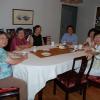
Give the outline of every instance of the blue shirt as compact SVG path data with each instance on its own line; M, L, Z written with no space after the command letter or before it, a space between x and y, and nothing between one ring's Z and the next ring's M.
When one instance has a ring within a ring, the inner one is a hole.
M7 56L8 56L6 51L2 48L0 48L0 79L3 79L8 77L12 75L12 70L11 65L6 62Z
M73 44L77 44L78 43L78 39L76 34L69 35L71 34L67 33L64 33L63 37L62 35L61 43L66 42L71 42Z

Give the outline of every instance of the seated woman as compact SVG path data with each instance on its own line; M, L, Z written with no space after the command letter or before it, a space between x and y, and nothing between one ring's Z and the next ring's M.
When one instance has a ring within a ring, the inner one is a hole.
M90 29L88 33L88 37L85 42L84 45L89 45L87 46L93 47L94 45L94 40L95 28L91 28L93 29Z
M75 35L73 26L69 25L68 27L67 25L67 32L63 34L65 35L62 36L61 43L67 42L65 43L72 45L73 44L77 44L78 43L78 39L76 33Z
M27 56L20 56L19 60L18 58L16 59L17 58L13 58L9 55L10 54L3 49L7 44L8 42L8 38L6 33L4 32L0 32L0 88L15 87L21 88L20 89L20 100L27 100L27 87L26 83L22 80L15 78L11 75L13 75L12 68L11 64L17 64L25 60L26 58L27 60Z
M37 26L33 27L33 32L34 30L33 37L33 46L42 46L43 45L42 40L41 30L41 26L39 25L35 25Z
M100 70L100 54L96 55L95 56L92 68L90 72L90 75L94 75L95 77L95 72L97 76L100 77L100 72L99 70L98 72L94 70L97 69ZM100 38L100 32L98 32L94 34L94 44L98 46L97 47L100 47ZM91 48L86 51L89 58L91 58L91 56L95 53L94 49L92 52ZM98 48L96 49L95 47L96 50L98 49L98 50L100 53L100 48L99 49ZM94 68L95 68L96 69L94 69Z
M17 50L22 50L26 48L29 48L30 46L30 45L25 38L25 36L24 29L22 28L17 28L16 33L16 35L13 39L11 43L11 46L10 51Z

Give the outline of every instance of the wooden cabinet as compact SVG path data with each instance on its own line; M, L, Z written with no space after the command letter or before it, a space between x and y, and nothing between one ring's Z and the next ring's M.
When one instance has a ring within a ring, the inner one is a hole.
M100 7L97 7L96 15L95 28L98 30L100 30Z
M83 0L61 0L61 2L74 4L81 3L82 3Z

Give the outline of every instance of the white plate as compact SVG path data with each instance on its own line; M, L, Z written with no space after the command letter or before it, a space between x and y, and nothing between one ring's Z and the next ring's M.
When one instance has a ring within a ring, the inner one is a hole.
M41 55L46 56L50 56L52 54L48 52L44 52L42 53L41 54Z
M59 46L59 49L65 49L65 47L63 46Z

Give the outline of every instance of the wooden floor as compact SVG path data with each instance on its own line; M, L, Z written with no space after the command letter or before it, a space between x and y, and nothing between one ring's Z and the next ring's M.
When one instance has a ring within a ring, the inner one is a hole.
M58 87L57 88L57 94L55 95L53 95L53 82L51 81L47 83L45 89L43 91L43 100L64 100L65 93ZM90 86L92 87L88 87L87 92L87 100L100 100L100 89L98 89L94 87ZM69 95L69 100L82 100L82 95L81 97L79 93L73 93ZM36 94L35 100L38 100L38 96ZM9 99L6 100L16 100L11 98Z
M44 90L43 91L43 100L66 100L64 99L65 97L65 93L58 87L57 86L57 91L56 95L53 95L53 82L51 81L52 82L48 82ZM87 100L100 100L100 89L95 88L91 86L92 87L88 87L87 92ZM82 95L81 97L79 93L72 93L70 94L69 95L69 100L82 100ZM37 98L37 95L35 99L35 100L39 100Z

